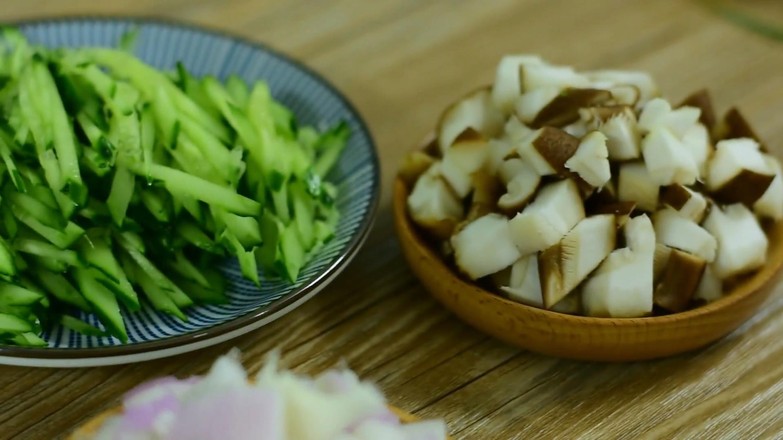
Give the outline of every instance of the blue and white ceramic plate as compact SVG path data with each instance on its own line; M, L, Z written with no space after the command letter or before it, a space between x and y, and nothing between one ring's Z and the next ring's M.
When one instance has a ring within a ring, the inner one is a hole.
M124 314L130 342L123 344L114 338L85 336L58 326L44 336L50 347L38 348L0 347L0 363L27 366L64 367L82 367L136 362L180 354L213 345L252 331L284 315L311 298L340 272L359 249L371 226L379 196L379 167L373 139L361 117L344 96L324 79L301 64L266 47L223 34L187 26L150 20L85 18L28 22L19 25L21 31L33 42L49 47L116 46L124 33L135 27L139 30L135 46L136 56L160 69L173 69L179 60L196 76L211 74L223 78L233 73L249 81L263 79L268 83L274 96L293 111L302 123L319 126L345 120L353 132L347 147L329 179L339 187L337 202L341 215L335 238L308 264L295 285L274 279L263 279L260 289L243 279L235 262L227 261L222 269L229 281L230 304L219 306L199 306L187 310L188 322L182 322L145 307L141 312ZM87 317L87 321L98 324L94 318Z

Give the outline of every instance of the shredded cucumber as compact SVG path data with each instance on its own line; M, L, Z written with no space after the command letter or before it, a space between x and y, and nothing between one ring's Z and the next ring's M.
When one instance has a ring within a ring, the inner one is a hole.
M124 342L128 337L123 316L147 305L179 319L188 320L188 308L196 304L222 304L228 302L226 281L216 268L227 258L236 259L243 276L259 286L263 281L260 274L295 282L305 264L334 234L339 214L335 205L336 188L327 180L347 142L351 129L341 122L324 130L298 125L295 114L274 99L273 92L263 80L248 83L237 75L195 77L179 62L174 73L157 70L132 54L132 36L123 36L120 48L47 49L29 44L21 33L6 27L0 34L0 344L43 346L42 332L54 323L94 337L112 337ZM79 312L97 316L100 329L78 318Z

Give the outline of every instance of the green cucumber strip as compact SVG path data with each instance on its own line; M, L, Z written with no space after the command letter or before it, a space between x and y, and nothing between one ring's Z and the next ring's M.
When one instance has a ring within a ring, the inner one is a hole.
M125 219L127 209L132 199L135 183L135 179L134 175L129 169L121 165L117 165L110 191L109 196L106 202L109 211L114 223L118 226L122 226Z
M234 102L241 108L246 107L249 97L249 89L247 84L243 79L233 73L227 78L225 87Z
M165 193L152 189L140 190L139 192L142 202L147 209L159 222L166 223L170 222L172 218L172 213L169 204L169 200Z
M74 141L75 137L67 114L53 78L47 67L42 62L32 62L33 74L37 76L37 83L42 88L41 93L47 96L47 113L42 114L43 119L50 125L53 136L54 149L57 155L60 166L61 172L69 189L69 194L76 205L85 204L87 192L82 180L78 160L78 155Z
M238 159L230 154L230 150L223 145L219 140L199 125L191 121L184 119L180 121L180 128L198 149L203 156L224 180L235 186L239 179L241 157Z
M148 276L160 289L166 293L179 308L184 308L193 304L192 300L172 282L143 254L130 243L127 233L121 233L118 242L122 248L123 247L139 269L136 276Z
M88 336L101 337L110 336L107 332L79 319L69 315L62 315L60 318L59 323L63 326L69 329Z
M40 100L40 97L36 96L40 91L35 83L32 67L28 66L21 77L19 83L19 104L21 116L30 130L39 155L43 149L51 148L52 140L49 126L45 124L37 104ZM50 184L58 183L60 182L50 182ZM56 190L62 189L57 187Z
M87 240L83 240L80 249L81 256L87 264L101 272L103 276L98 279L105 287L109 288L128 309L132 311L140 309L140 304L136 293L122 270L111 249L107 238L100 235L100 231L96 230L91 230L87 232Z
M16 345L32 347L41 347L48 346L48 343L33 332L24 332L13 335L9 340Z
M68 248L83 235L84 230L72 222L68 222L63 230L52 228L38 221L35 217L25 210L13 205L11 209L15 217L21 222L55 245L63 249Z
M36 271L37 278L47 292L57 299L63 302L74 306L83 311L88 312L92 311L92 307L77 289L71 283L66 277L60 274L39 268Z
M111 49L101 48L87 48L79 51L81 55L86 57L99 64L107 67L117 74L127 77L132 83L150 97L158 87L164 88L165 92L170 95L171 100L180 113L189 118L215 135L223 142L227 142L231 139L228 130L218 121L213 118L195 103L162 73L156 70L130 54Z
M293 220L296 226L300 242L307 251L315 244L315 233L313 229L313 223L315 219L315 204L311 197L307 192L302 182L295 182L289 186L291 193L291 200L293 208Z
M18 230L18 225L16 220L13 214L6 204L6 205L0 208L0 212L2 215L2 221L3 231L6 237L10 238L14 238L17 234Z
M171 192L173 199L178 201L191 216L199 223L203 224L205 221L205 209L203 205L197 200L191 197L179 194L175 192Z
M66 226L67 222L60 213L52 209L42 202L28 194L21 193L10 191L6 191L5 195L9 200L13 206L23 210L35 217L43 224L51 228L58 229L62 229Z
M214 241L208 236L197 226L191 222L183 221L176 226L176 230L179 236L189 243L203 250L214 252L218 247Z
M0 313L0 333L15 333L30 332L34 330L33 324L28 321L14 315L4 313Z
M48 257L34 256L34 255L29 257L34 265L39 266L48 270L55 273L64 273L68 270L69 266L68 264L61 260L56 259Z
M154 117L150 108L147 106L140 112L140 128L142 157L143 159L145 172L148 174L149 169L153 161L155 143L156 139L155 136L156 130Z
M221 207L238 215L249 215L254 216L260 213L260 204L250 199L240 195L230 189L191 175L179 170L156 164L152 164L150 174L154 179L162 181L166 188L170 191L191 197L209 204ZM143 171L137 165L131 169L138 174Z
M284 227L283 223L269 211L265 211L260 222L262 236L264 240L262 245L256 252L257 259L261 264L265 271L274 271L277 264L282 258L279 245L280 237L283 231Z
M260 231L260 227L256 218L240 216L226 212L218 208L212 210L215 220L224 226L228 230L230 234L237 238L246 251L262 243L262 237Z
M154 281L147 273L142 270L138 270L137 274L138 278L138 282L147 297L155 309L176 317L184 321L188 320L186 316L170 295L170 292L165 290Z
M13 246L17 251L28 254L34 255L59 261L69 266L80 266L78 255L75 251L67 249L63 249L46 242L33 239L23 238L18 238L13 241Z
M296 123L294 115L290 110L272 99L269 106L270 115L272 118L275 129L279 136L291 140L296 139L298 128L296 127Z
M223 287L213 283L206 287L190 279L174 274L171 279L185 291L187 291L189 296L200 303L209 304L225 304L229 302L228 298L225 294Z
M190 138L186 133L180 133L178 140L177 149L169 152L182 170L208 181L221 185L236 179L236 173L229 172L227 168L219 168L215 166L215 162L207 159L199 148ZM232 188L235 185L231 184Z
M334 236L334 226L322 220L316 220L314 223L314 231L316 238L317 242L325 243L331 240Z
M51 191L50 187L43 185L32 185L28 189L29 195L44 205L51 210L55 212L58 217L61 216L55 195Z
M280 189L274 190L271 192L274 209L276 214L285 225L291 221L291 213L289 207L289 198L288 185L284 182Z
M318 151L318 156L313 166L315 173L324 178L335 165L340 155L346 146L350 133L350 129L344 121L335 126L330 130L322 135L316 147Z
M311 163L315 160L316 154L315 150L321 136L314 127L307 126L300 129L297 134L297 141L307 155Z
M103 155L93 148L88 147L84 147L83 152L82 159L87 168L94 174L100 177L107 175L111 170L111 164Z
M285 270L285 274L290 282L294 282L297 280L299 273L305 262L306 252L299 240L299 234L295 224L291 223L284 230L280 238L280 246Z
M0 237L0 274L6 279L8 279L16 276L18 272L15 262L15 257L14 253L6 240Z
M101 322L111 334L123 342L127 342L128 338L126 328L120 312L120 308L117 299L113 293L99 282L95 278L101 273L96 270L91 268L86 269L76 268L73 272L74 277L84 298L91 304L94 312L99 318Z
M260 286L260 282L255 254L255 248L248 251L245 250L239 240L229 232L227 231L222 234L221 241L225 242L236 256L239 264L242 275L247 279L251 281L258 286Z
M18 169L12 157L11 148L11 144L13 141L7 135L4 130L0 130L0 156L2 159L11 178L12 183L18 191L23 193L27 191L26 186Z
M209 281L206 278L184 255L181 250L175 253L175 258L168 261L168 265L172 270L175 273L186 279L191 280L200 285L206 288L210 287Z
M0 282L0 304L8 306L28 306L36 303L44 299L45 295L39 292L34 291L30 289L13 284Z
M105 204L94 199L90 198L85 207L79 210L78 215L95 223L105 224L112 221L111 216Z

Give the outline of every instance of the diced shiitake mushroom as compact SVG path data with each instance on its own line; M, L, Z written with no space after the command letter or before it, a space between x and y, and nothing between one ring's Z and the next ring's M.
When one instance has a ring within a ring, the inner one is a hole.
M499 288L513 300L525 304L541 308L544 305L542 297L542 292L539 271L538 258L536 254L529 254L516 261L511 267L508 284Z
M759 144L751 138L740 138L721 141L717 143L715 153L709 164L706 182L707 188L716 200L725 204L742 203L751 207L762 197L775 178L775 171L770 168L759 148Z
M625 202L635 202L639 209L648 212L653 212L657 209L659 200L659 186L650 174L644 163L638 162L623 163L620 167L618 185L618 200Z
M745 206L741 204L734 204L725 207L713 206L704 222L704 228L716 238L718 246L715 260L712 265L712 269L716 276L723 280L755 270L762 266L765 262L768 245L768 239L752 212Z
M783 219L783 175L780 163L773 157L768 155L764 155L764 159L768 169L774 173L775 177L763 195L757 200L753 206L753 210L760 216L770 218L776 221Z
M609 181L611 177L610 164L608 158L608 152L606 144L607 139L605 135L598 131L593 131L582 138L577 149L574 153L565 163L565 167L579 175L582 179L593 187L600 188Z
M639 317L649 315L653 307L653 269L656 244L654 230L650 219L645 215L640 215L628 221L624 227L624 231L627 247L613 250L585 283L582 290L583 307L589 316L615 317Z
M532 198L538 188L541 178L530 165L518 158L513 158L504 162L501 166L499 171L501 178L506 184L506 192L498 198L497 205L499 209L507 213L515 213L522 209Z
M440 163L435 163L424 173L417 180L407 200L408 210L413 220L437 238L444 239L448 238L458 223L462 220L465 215L463 205L447 184L440 173Z
M759 219L783 220L783 175L779 161L769 154L742 115L733 107L718 124L709 94L701 89L675 107L662 98L652 78L646 73L615 71L578 72L570 67L551 65L537 56L521 55L504 57L498 65L493 87L476 90L445 110L427 150L408 155L398 174L413 188L407 201L410 217L438 240L446 255L472 280L490 276L498 292L517 302L561 312L613 317L637 317L651 315L654 306L675 314L697 303L717 300L736 277L756 270L765 263L768 241ZM617 231L624 233L624 247L617 249Z
M477 219L470 223L450 239L454 252L455 261L460 270L474 280L500 271L510 266L522 256L511 239L511 233L508 219L503 215L491 213Z
M472 131L486 138L492 137L501 131L505 122L503 115L492 103L491 92L486 89L480 89L471 93L461 100L447 108L441 116L437 130L440 152L442 156L465 131Z
M580 143L579 139L557 128L551 127L545 127L535 131L519 144L517 150L519 156L533 167L539 175L544 176L555 174L564 175L568 171L565 166L566 161L573 156Z
M520 79L520 71L523 65L542 65L546 63L539 57L534 55L510 55L502 58L497 67L495 79L492 91L492 101L496 107L505 113L509 114L513 110L515 102L522 92L522 82Z
M511 238L522 256L543 250L557 243L581 220L585 217L583 204L576 185L572 180L568 179L543 186L535 198L524 210L509 221Z
M660 196L660 202L668 206L679 213L680 215L699 224L704 218L707 208L707 201L702 194L682 185L674 184L661 189Z
M550 309L575 289L604 259L615 247L616 228L614 215L606 214L584 218L556 244L542 251L538 258L544 306Z
M706 267L706 261L689 253L674 249L670 253L664 272L655 288L653 296L654 304L670 312L680 312L687 309L695 295Z
M699 257L708 262L713 262L715 259L717 247L716 239L706 230L690 219L682 216L676 211L670 208L666 208L653 214L653 222L657 241L670 247L688 252Z
M487 161L489 152L489 145L487 141L477 133L472 130L467 130L455 140L454 144L445 152L442 161L442 167L441 171L444 178L460 199L466 197L470 192L473 187L471 179L471 175L483 167Z

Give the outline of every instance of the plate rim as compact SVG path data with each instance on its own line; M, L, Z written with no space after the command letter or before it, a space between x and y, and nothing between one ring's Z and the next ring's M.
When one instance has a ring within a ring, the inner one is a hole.
M373 169L369 205L357 231L334 261L310 282L289 294L272 302L265 307L216 325L176 336L130 344L82 348L52 348L0 346L0 364L35 367L53 367L62 364L66 367L83 367L124 364L162 358L182 354L225 342L258 329L287 314L317 294L346 268L362 247L375 223L381 196L381 169L377 145L367 123L352 101L327 78L297 59L278 50L266 43L255 41L223 29L166 17L141 15L92 15L78 14L5 21L3 25L19 27L68 23L82 23L150 24L207 34L253 48L291 65L328 90L355 118L360 133L367 139L370 149L370 162Z

